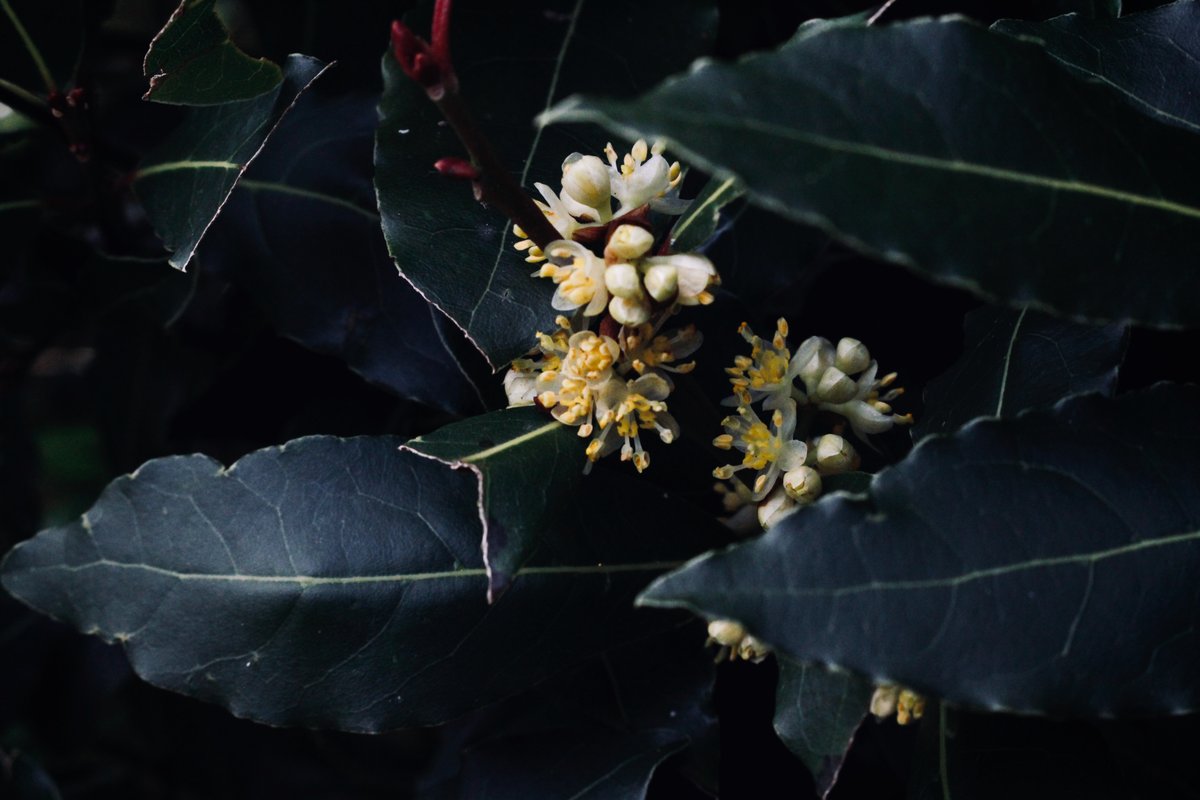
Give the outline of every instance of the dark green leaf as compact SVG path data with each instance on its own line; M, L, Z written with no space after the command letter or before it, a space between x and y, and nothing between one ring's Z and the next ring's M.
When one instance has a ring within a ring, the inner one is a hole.
M1114 96L1161 122L1195 132L1200 130L1200 99L1190 88L1200 83L1200 6L1193 0L1179 0L1162 7L1118 19L1090 18L1080 15L1068 15L1040 23L1004 19L994 25L993 30L1035 42L1076 75L1115 89Z
M215 0L183 0L162 29L154 38L144 59L143 72L149 80L149 88L142 99L170 104L206 106L250 99L275 89L284 78L279 66L268 60L252 58L241 51L230 40L228 32L215 12Z
M249 291L279 332L321 352L333 353L365 377L405 396L456 414L478 413L501 402L501 385L463 335L400 276L386 250L375 208L372 155L376 118L374 97L352 96L330 101L314 93L303 96L273 134L270 146L245 173L201 251L206 261Z
M534 182L560 187L562 160L573 151L599 154L606 141L600 133L584 130L534 130L532 117L572 91L591 91L626 95L643 90L703 52L715 33L712 3L678 0L647 5L626 0L614 3L556 0L551 3L524 1L466 6L455 11L455 64L465 98L501 156L535 198ZM474 200L469 185L437 174L431 165L441 157L462 155L462 147L421 88L406 77L389 52L383 59L384 86L376 148L376 184L388 247L401 272L426 297L455 321L496 368L530 349L535 331L553 328L552 283L529 277L533 269L514 248L510 222ZM428 8L407 20L416 31L428 30Z
M908 266L936 280L968 288L984 296L1082 319L1133 319L1150 325L1170 327L1200 323L1200 274L1189 267L1200 244L1200 156L1191 135L1152 122L1105 88L1078 82L1035 45L989 32L963 19L947 18L880 27L833 26L796 38L776 52L748 57L735 64L706 63L633 102L572 97L542 116L542 122L593 121L625 134L667 138L682 157L717 175L741 179L752 201L824 228L852 246Z
M8 83L43 99L56 92L65 91L72 82L83 43L83 23L82 4L77 0L61 0L49 3L38 0L0 0L0 86Z
M844 492L854 495L864 495L868 493L872 478L871 473L853 471L840 474L824 476L822 480L822 494L826 495L838 491Z
M1034 311L985 307L968 314L964 324L964 355L948 371L926 387L925 408L912 432L914 441L933 433L951 432L980 416L1009 417L1027 409L1052 404L1073 393L1098 392L1111 395L1116 386L1117 373L1127 342L1127 327L1121 324L1098 327L1075 324Z
M1162 384L1112 401L1092 394L1068 398L1052 410L1028 412L1014 419L977 421L950 437L929 437L902 463L875 476L868 502L836 495L786 518L759 539L703 558L657 581L640 599L649 605L685 606L707 616L740 620L753 633L796 659L842 666L883 682L905 685L956 704L1077 716L1178 714L1200 706L1200 645L1194 575L1200 567L1200 388Z
M632 610L632 599L652 575L713 543L713 522L632 477L597 471L577 497L579 506L496 604L486 604L475 479L399 448L399 439L310 437L250 454L228 469L202 455L157 459L111 484L79 523L46 531L11 551L0 568L4 588L38 610L124 645L139 676L157 685L221 704L237 715L277 725L295 724L363 731L437 723L530 686L574 661L673 625L673 619Z
M241 175L262 149L271 133L299 96L326 68L320 62L306 56L291 55L285 65L283 82L274 90L253 99L211 107L192 109L179 128L147 158L136 175L135 188L158 234L172 254L169 260L173 267L185 269L202 237L221 210Z
M785 657L779 657L780 674L776 692L774 728L787 747L801 759L812 774L823 797L832 789L845 754L851 743L854 733L866 714L874 688L870 683L851 673L828 670L818 665L801 663Z
M734 178L715 178L710 180L689 206L686 212L679 217L671 231L671 249L676 252L690 252L700 250L712 237L716 233L720 220L722 208L742 196L743 190Z
M554 522L568 505L577 501L578 488L586 461L576 428L564 425L533 407L503 410L465 420L410 441L404 447L458 469L470 469L479 483L478 511L483 523L482 551L488 574L488 597L493 600L504 591L538 546L548 526Z

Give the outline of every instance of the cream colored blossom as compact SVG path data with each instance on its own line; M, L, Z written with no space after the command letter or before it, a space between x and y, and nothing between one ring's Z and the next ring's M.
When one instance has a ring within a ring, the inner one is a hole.
M755 470L755 478L751 483L752 499L757 502L763 499L773 487L780 474L803 466L807 455L807 448L804 442L793 440L796 423L796 404L789 399L780 403L771 413L769 428L748 405L739 406L736 413L725 418L722 423L726 432L714 439L713 445L722 449L736 449L744 453L741 464L722 466L713 471L714 478L730 480L738 471Z

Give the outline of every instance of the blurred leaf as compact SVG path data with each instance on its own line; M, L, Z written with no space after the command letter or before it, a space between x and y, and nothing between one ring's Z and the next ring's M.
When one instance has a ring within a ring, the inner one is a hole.
M1027 409L1050 405L1071 394L1090 391L1112 395L1128 338L1128 328L1121 323L1100 327L1080 325L1032 311L984 307L968 314L964 324L964 355L945 373L927 387L925 394L925 410L912 430L914 441L934 433L952 432L976 417L1011 417Z
M500 384L462 334L399 275L383 241L371 178L374 129L377 123L374 97L350 96L331 101L313 93L302 97L273 134L271 147L256 160L239 183L201 251L207 266L219 268L226 277L247 289L279 332L317 351L337 355L360 374L405 396L459 415L485 411L492 396L502 397Z
M822 797L827 797L833 787L855 731L866 715L874 689L871 683L851 673L826 669L819 665L801 663L781 655L778 659L780 671L776 694L774 728L787 747L802 760L813 776Z
M1154 9L1118 19L1069 15L1038 23L1004 19L993 26L993 30L1027 40L1040 46L1075 75L1116 90L1114 96L1160 122L1194 132L1200 131L1200 98L1190 88L1200 83L1200 6L1193 0L1180 0Z
M201 239L221 210L239 178L265 145L268 138L299 96L327 67L307 56L291 55L285 64L283 82L274 90L253 99L216 106L191 109L177 130L147 158L135 176L135 188L157 233L172 253L168 263L180 270L186 269Z
M634 101L571 97L540 117L541 122L597 122L623 134L668 139L683 158L718 176L740 178L753 202L823 228L858 250L908 266L924 275L1017 306L1030 306L1085 320L1131 319L1157 327L1200 324L1200 274L1189 267L1200 244L1200 158L1192 136L1151 122L1104 88L1081 84L1034 45L987 31L959 17L867 28L843 24L801 34L775 52L752 55L736 63L705 63Z
M630 476L597 471L577 497L578 507L496 603L484 601L485 571L479 551L481 528L472 477L400 449L398 439L310 437L250 454L227 469L201 454L157 459L111 484L78 524L47 530L11 551L0 568L4 588L40 611L124 645L137 674L156 685L220 704L239 716L278 725L303 725L362 731L437 723L529 687L575 661L661 630L676 620L633 610L632 599L650 577L715 542L717 524Z
M6 81L43 99L54 92L64 90L72 83L83 43L83 18L82 3L78 0L57 0L53 2L38 0L0 0L0 86Z
M60 800L61 795L53 780L46 773L39 764L23 753L19 752L6 753L0 749L0 796L14 800Z
M787 656L858 671L879 683L899 683L948 702L991 709L1078 716L1179 714L1200 706L1194 574L1200 567L1200 420L1195 413L1200 394L1197 387L1164 384L1113 400L1090 394L1066 399L1051 410L1027 412L1013 419L979 420L949 437L929 437L901 463L874 476L868 501L839 496L826 498L773 526L762 538L701 558L655 582L638 601L655 606L682 606L708 617L734 619Z
M537 548L548 526L561 516L565 506L576 501L586 459L576 428L562 424L534 407L502 410L464 420L410 441L403 448L434 459L456 469L469 469L479 481L478 511L483 523L482 553L488 574L488 596L491 601L501 594Z
M465 99L505 163L518 173L519 182L536 197L532 184L541 181L559 189L563 159L574 151L599 154L606 140L601 132L575 129L537 131L531 124L534 116L571 91L590 91L627 95L646 88L705 51L715 32L713 3L675 0L648 5L627 0L602 4L556 0L552 3L523 1L456 7L454 40L455 63ZM550 307L551 281L530 278L531 267L513 247L510 222L474 200L469 186L436 173L431 165L444 156L461 154L463 148L422 89L404 75L389 51L383 58L384 87L376 145L376 184L388 247L401 272L427 298L458 324L496 369L530 349L536 330L551 330L556 312ZM417 32L428 30L428 4L405 20ZM513 48L513 42L529 42L529 47ZM636 60L628 62L623 54L636 54Z
M153 40L144 60L143 71L150 83L143 99L169 104L208 106L254 98L277 87L284 78L279 66L264 58L251 58L236 47L215 11L215 0L183 0Z
M722 208L741 197L744 191L733 178L712 178L705 186L672 227L670 237L671 249L675 252L690 252L700 250L712 237L718 229Z

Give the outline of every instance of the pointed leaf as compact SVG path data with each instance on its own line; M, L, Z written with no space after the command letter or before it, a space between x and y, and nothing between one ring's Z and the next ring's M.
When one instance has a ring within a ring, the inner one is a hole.
M627 0L604 3L564 0L548 3L523 0L517 3L466 5L455 12L455 62L464 97L504 161L533 197L535 181L560 189L562 160L575 150L599 155L606 141L602 132L577 130L536 131L533 117L574 90L626 94L643 90L703 52L715 33L713 4L679 0L648 5ZM401 272L426 297L457 323L497 369L531 348L535 331L551 329L556 312L549 305L553 284L529 277L533 269L514 248L510 221L474 200L469 185L438 174L431 165L442 157L462 154L462 147L421 88L405 76L390 53L383 58L384 86L376 148L376 184L388 247ZM623 53L637 54L635 67L626 69L613 61L615 42ZM428 7L406 20L416 31L428 31Z
M1119 323L1101 327L1080 325L1026 309L1022 311L985 307L968 314L965 321L964 355L945 373L926 387L925 408L912 432L914 441L933 433L953 432L974 418L984 416L1011 417L1024 410L1054 403L1071 394L1094 391L1109 395L1115 390L1118 370L1128 341L1128 327Z
M305 94L275 130L270 145L245 173L201 249L205 260L253 295L277 330L315 350L335 354L363 376L402 395L456 414L479 413L502 399L500 384L462 334L398 274L383 242L372 183L372 151L376 120L374 97L352 96L330 101L317 94Z
M633 611L632 599L651 576L715 541L708 533L715 523L625 475L596 474L578 498L580 507L498 602L489 606L484 598L485 572L479 553L480 527L473 476L398 449L399 439L310 437L250 454L227 469L201 454L157 459L111 484L78 524L47 530L11 551L0 568L4 588L38 610L124 645L138 674L155 685L221 704L237 715L276 725L305 725L364 731L437 723L535 684L574 661L675 624L673 619Z
M566 507L576 502L585 459L576 428L564 425L537 409L530 407L509 409L467 419L408 442L405 448L458 469L469 469L478 480L478 511L483 524L482 553L488 573L488 595L491 600L504 591L538 546L548 526L561 515Z
M780 673L776 691L774 729L786 746L802 760L813 776L822 797L828 796L857 728L866 715L874 688L871 683L852 673L824 669L821 665L801 663L786 657L778 657Z
M1179 0L1155 9L1117 19L1072 14L1039 23L1005 19L993 25L993 30L1038 44L1070 71L1081 77L1116 89L1115 96L1159 121L1195 132L1200 131L1200 98L1188 88L1200 84L1200 5L1193 0Z
M712 178L705 186L672 227L670 237L671 249L675 252L691 252L699 250L717 232L722 208L741 197L745 193L734 178Z
M683 158L715 174L740 178L753 202L822 227L853 247L907 266L935 280L968 288L986 297L1084 319L1131 319L1161 327L1200 324L1200 274L1189 267L1200 244L1200 159L1193 136L1148 120L1107 89L1078 82L1035 45L993 33L963 19L947 18L880 27L832 26L796 38L775 52L750 56L735 64L704 63L633 102L572 97L541 116L543 123L593 121L625 134L667 138Z
M1074 716L1177 714L1200 707L1200 640L1194 575L1200 567L1200 418L1200 388L1164 384L1111 401L1093 394L1069 398L1051 410L1028 412L1011 420L979 420L950 437L929 437L900 464L875 476L868 502L836 495L784 519L760 539L704 557L657 581L640 599L647 604L687 607L707 616L734 619L787 655L855 670L878 681L906 685L956 704Z
M253 99L191 110L177 130L147 158L135 176L135 190L144 205L157 233L171 252L170 264L178 269L185 269L202 237L221 210L241 175L262 149L272 132L300 95L326 68L317 60L301 55L291 55L285 64L283 81L276 89Z
M284 79L279 66L264 58L251 58L231 42L228 32L215 11L215 0L182 0L165 25L153 39L144 60L143 73L149 80L149 88L142 99L164 103L197 106L215 105L254 98L273 89Z

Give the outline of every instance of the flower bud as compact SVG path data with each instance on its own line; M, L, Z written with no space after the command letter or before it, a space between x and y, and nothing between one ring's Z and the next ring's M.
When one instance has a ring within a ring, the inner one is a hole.
M650 314L650 305L644 298L627 298L615 295L609 303L609 312L618 323L627 326L639 325L649 320Z
M843 473L857 468L860 462L859 457L852 445L841 436L833 434L827 434L822 436L817 440L815 450L816 467L824 474L831 475Z
M796 501L789 497L785 491L781 491L777 488L758 505L758 520L764 529L768 528L777 523L798 508Z
M858 387L855 381L850 378L841 370L835 366L830 366L822 375L818 384L816 393L819 399L825 402L837 404L847 402L856 396Z
M626 263L619 263L607 267L605 271L605 284L609 292L616 297L632 299L639 299L642 295L641 278L637 270L633 265Z
M708 625L708 635L715 643L728 647L737 647L746 636L746 632L743 626L731 620L713 620Z
M607 208L611 195L609 167L599 158L592 155L586 155L573 160L569 157L563 165L562 189L570 198L583 205L596 209Z
M870 362L870 355L868 349L858 340L851 338L842 338L837 345L836 351L835 366L847 375L859 373L866 369Z
M747 634L736 647L737 656L743 660L759 663L764 660L770 653L769 647L760 640Z
M624 224L616 227L605 248L604 253L606 261L630 261L641 257L651 248L654 242L654 237L651 232L637 225Z
M869 709L871 714L881 719L889 717L896 712L898 697L900 690L896 685L885 685L876 688L870 701Z
M798 374L805 384L809 395L814 393L821 378L834 359L833 346L823 338L813 336L803 341L798 348L794 357L795 363L799 365Z
M645 289L657 302L665 302L675 296L678 288L678 273L675 266L668 264L656 264L647 269L644 276Z
M811 467L802 466L785 473L783 480L784 489L787 495L801 505L806 505L815 501L820 495L822 488L822 483L819 473Z

